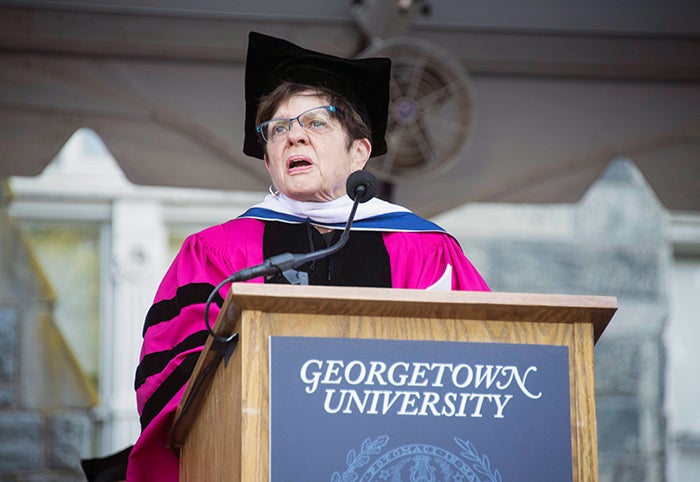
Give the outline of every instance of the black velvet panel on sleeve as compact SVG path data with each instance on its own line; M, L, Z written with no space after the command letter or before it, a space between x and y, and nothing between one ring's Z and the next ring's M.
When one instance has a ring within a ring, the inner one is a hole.
M331 256L303 265L296 269L309 273L309 285L323 285L373 287L391 287L391 277L389 257L380 232L352 231L346 245L338 252ZM341 231L334 231L328 242L311 224L291 224L279 222L266 222L263 239L263 255L265 259L275 255L287 252L294 253L306 253L323 249L339 239Z

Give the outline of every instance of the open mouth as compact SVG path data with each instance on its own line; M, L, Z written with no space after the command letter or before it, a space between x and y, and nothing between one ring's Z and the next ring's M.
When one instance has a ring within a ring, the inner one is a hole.
M288 169L293 170L291 169L296 169L311 166L311 162L307 159L303 158L295 158L288 161Z

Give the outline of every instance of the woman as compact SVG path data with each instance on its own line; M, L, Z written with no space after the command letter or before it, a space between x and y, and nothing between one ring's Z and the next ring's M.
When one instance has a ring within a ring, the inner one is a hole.
M135 378L142 433L130 454L127 481L178 480L178 460L166 445L172 417L207 336L203 314L205 302L216 285L240 269L260 264L264 259L284 252L301 253L320 250L337 240L346 222L352 202L345 193L345 183L350 173L364 168L369 158L387 152L384 137L388 108L390 63L388 59L346 60L299 48L289 42L251 32L246 63L246 125L244 153L264 160L273 184L272 193L240 217L188 237L160 285L146 319L141 361ZM411 288L443 287L460 290L488 290L487 285L465 257L457 242L439 227L401 207L376 199L359 205L349 242L336 254L297 268L308 273L310 284ZM225 286L210 312L210 320L215 318L229 286ZM251 282L275 281L258 278Z

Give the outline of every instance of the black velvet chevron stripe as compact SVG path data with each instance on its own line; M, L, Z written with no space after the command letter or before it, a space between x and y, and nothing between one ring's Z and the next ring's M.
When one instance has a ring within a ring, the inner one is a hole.
M192 283L179 287L174 298L162 300L152 305L147 314L143 330L143 336L149 327L171 320L180 313L182 309L188 306L201 303L205 303L215 286L208 283ZM212 300L220 307L223 305L223 299L218 292Z
M149 399L146 403L140 418L142 432L154 418L163 410L165 406L173 397L188 381L192 373L199 356L199 352L186 356L184 360L167 378L158 388Z
M179 354L194 348L203 346L206 341L208 333L205 329L189 336L171 349L152 353L144 356L137 368L135 380L135 389L137 389L145 382L147 378L162 371L173 358Z

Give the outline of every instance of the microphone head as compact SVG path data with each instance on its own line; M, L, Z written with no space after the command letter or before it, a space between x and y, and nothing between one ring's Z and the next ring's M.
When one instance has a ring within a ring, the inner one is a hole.
M368 171L364 170L359 170L350 174L346 183L346 190L349 197L353 200L358 200L358 202L363 203L371 199L376 195L378 182L376 177Z

